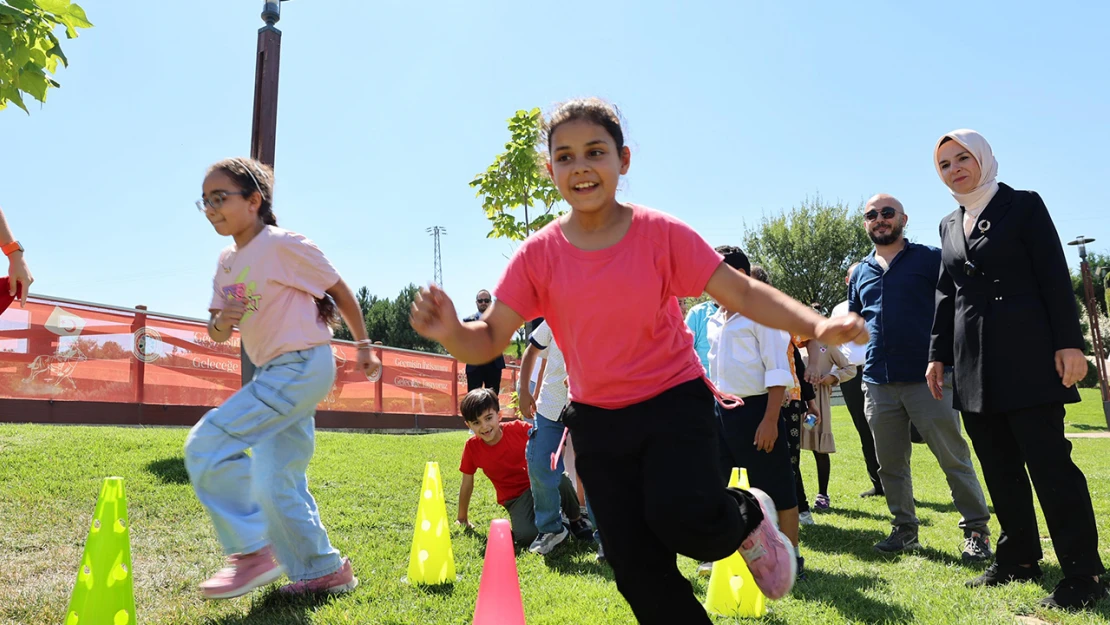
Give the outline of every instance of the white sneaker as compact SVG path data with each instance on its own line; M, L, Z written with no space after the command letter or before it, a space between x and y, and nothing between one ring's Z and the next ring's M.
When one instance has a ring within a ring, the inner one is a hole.
M815 522L811 513L812 512L808 510L799 514L799 525L815 525Z
M554 548L567 539L569 532L564 526L559 533L540 533L528 548L529 552L541 555L545 555L551 552Z

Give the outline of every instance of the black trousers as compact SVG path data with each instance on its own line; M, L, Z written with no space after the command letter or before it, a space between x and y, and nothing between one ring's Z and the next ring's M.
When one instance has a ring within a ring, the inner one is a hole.
M756 499L745 491L726 489L719 464L718 441L714 413L715 399L702 379L676 385L648 401L612 411L572 401L564 410L561 418L573 435L577 470L588 493L605 552L618 587L640 624L678 625L712 625L689 582L677 569L677 553L701 561L717 561L733 553L764 518Z
M862 451L868 476L877 492L883 492L883 488L878 474L879 466L876 453L873 433L868 424L864 408L864 394L862 388L862 375L858 375L840 384L846 406L852 418L853 423L861 439Z
M500 394L502 375L502 369L482 368L480 369L466 371L468 392L484 387L489 388Z
M995 549L997 563L1010 565L1033 564L1043 558L1030 481L1036 490L1062 571L1066 577L1101 575L1105 570L1099 557L1097 529L1090 495L1085 477L1070 457L1072 445L1064 436L1064 405L1057 403L995 414L963 413L965 429L973 445L1002 530Z

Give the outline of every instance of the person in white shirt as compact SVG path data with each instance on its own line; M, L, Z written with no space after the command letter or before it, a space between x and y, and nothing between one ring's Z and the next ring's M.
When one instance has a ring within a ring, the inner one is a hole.
M553 471L550 460L562 441L564 427L560 420L562 411L568 400L567 377L563 354L554 340L550 327L544 320L532 333L521 363L520 380L529 380L537 359L544 358L546 365L543 377L540 381L538 402L523 383L518 391L518 402L522 416L536 419L525 450L535 511L535 524L540 533L528 549L531 553L547 554L568 537L568 531L563 525L560 515L560 507L567 517L577 519L570 528L577 539L592 540L593 529L579 514L580 508L576 490L568 477L564 474L565 466L562 456Z
M772 498L778 511L779 528L789 539L797 553L799 530L798 504L788 441L787 425L780 412L786 390L795 384L787 356L790 337L786 332L769 328L722 307L708 319L708 377L720 391L743 399L743 405L730 410L717 405L716 412L720 445L722 478L727 481L733 467L746 467L751 487L763 490ZM716 248L728 265L746 274L750 273L750 261L738 247L724 246Z

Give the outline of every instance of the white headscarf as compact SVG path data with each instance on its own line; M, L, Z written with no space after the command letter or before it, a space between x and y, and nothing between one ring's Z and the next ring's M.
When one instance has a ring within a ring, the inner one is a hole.
M996 180L998 166L990 145L984 137L976 131L968 129L958 129L945 134L938 141L934 149L934 165L939 176L944 180L937 158L941 143L945 138L949 137L968 151L977 161L981 169L980 178L974 189L967 193L951 193L966 212L976 215L989 203L998 190L998 184Z

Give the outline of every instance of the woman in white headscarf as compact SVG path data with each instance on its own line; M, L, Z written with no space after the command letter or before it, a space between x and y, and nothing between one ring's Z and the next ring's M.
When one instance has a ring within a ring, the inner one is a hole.
M1108 592L1098 577L1105 571L1099 557L1097 530L1086 478L1070 457L1071 445L1063 434L1064 405L1081 400L1074 384L1085 375L1087 367L1077 309L1062 245L1045 204L1036 192L1016 190L996 181L997 164L989 144L978 132L964 129L944 134L934 147L934 165L960 206L941 222L942 261L927 376L931 391L938 399L943 391L944 365L954 365L953 407L962 411L965 428L974 446L1002 531L996 549L996 562L968 586L990 586L1040 578L1041 547L1029 476L1036 490L1065 577L1041 604L1072 609L1091 606Z

